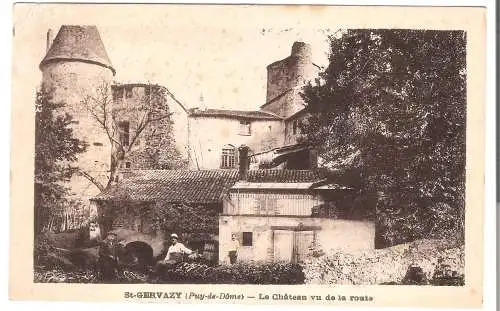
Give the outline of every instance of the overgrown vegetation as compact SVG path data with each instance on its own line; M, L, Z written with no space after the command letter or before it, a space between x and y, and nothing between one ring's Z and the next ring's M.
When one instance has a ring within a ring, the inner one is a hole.
M330 52L329 63L316 82L305 87L303 95L311 116L301 125L305 141L317 147L325 165L337 170L344 178L342 182L359 189L359 198L365 202L365 208L372 209L377 219L377 247L383 247L427 237L436 238L445 237L463 240L464 228L465 148L466 109L466 34L462 31L376 30L347 30L330 37Z
M290 263L241 263L229 266L224 265L212 266L196 261L180 263L166 272L155 282L164 283L215 284L303 284L305 280L301 265ZM74 283L98 283L102 282L99 276L97 258L97 250L75 250L71 251L58 249L52 245L51 241L41 235L35 244L35 267L34 282ZM126 265L121 265L120 271L116 273L115 283L146 283L149 275L143 271L137 271Z
M37 91L35 106L36 110L35 119L35 159L34 202L35 234L44 230L63 229L67 227L68 218L64 216L64 211L76 204L69 199L68 188L64 185L71 177L75 171L73 164L79 154L86 150L87 144L83 141L75 138L71 125L74 120L68 113L61 113L64 103L54 101L47 90Z
M304 274L300 265L292 263L240 263L233 265L222 265L214 267L203 265L184 263L167 272L165 279L173 283L206 284L281 284L285 285L304 284Z

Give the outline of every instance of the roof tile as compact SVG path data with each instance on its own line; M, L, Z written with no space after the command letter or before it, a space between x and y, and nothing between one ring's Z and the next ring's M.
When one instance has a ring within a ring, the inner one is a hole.
M133 170L118 184L110 187L97 196L94 200L117 200L115 199L138 201L156 201L194 203L220 203L223 197L238 180L238 170L219 170ZM246 182L275 183L302 183L319 181L326 178L326 170L289 170L269 169L267 170L249 170Z

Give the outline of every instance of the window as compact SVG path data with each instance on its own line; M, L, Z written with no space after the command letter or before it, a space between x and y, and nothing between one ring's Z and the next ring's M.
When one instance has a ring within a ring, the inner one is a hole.
M128 168L126 169L131 168L131 162L125 162L125 168Z
M133 95L133 88L131 87L127 87L125 90L125 97L127 98L131 98Z
M147 97L149 97L151 92L151 88L150 86L146 86L144 89L145 95Z
M221 168L225 169L226 168L234 168L236 165L236 152L234 147L229 146L222 148L221 167Z
M248 121L240 121L240 125L239 134L240 135L248 136L251 135L251 123Z
M253 233L251 232L243 232L242 241L242 246L252 246L253 241Z
M118 125L119 129L120 142L125 148L125 146L129 146L129 140L130 136L129 129L129 122L125 121L121 122L120 121Z
M292 127L292 131L294 135L297 134L298 126L298 121L296 120L294 121L293 122Z

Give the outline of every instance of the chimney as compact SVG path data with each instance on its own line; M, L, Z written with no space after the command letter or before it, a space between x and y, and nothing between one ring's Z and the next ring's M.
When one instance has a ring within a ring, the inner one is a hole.
M46 39L46 52L48 52L53 42L54 38L53 34L53 30L49 28L47 32Z
M242 180L247 180L248 173L249 167L249 159L248 155L249 147L245 145L241 145L238 149L239 153L239 179Z

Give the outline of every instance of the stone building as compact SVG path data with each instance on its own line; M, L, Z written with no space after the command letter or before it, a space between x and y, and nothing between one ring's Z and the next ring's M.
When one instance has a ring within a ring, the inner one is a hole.
M201 211L199 215L190 215L194 218L207 217L197 223L195 219L172 219L168 221L187 225L176 231L189 248L202 250L208 260L217 261L218 253L218 216L222 211L223 202L229 188L238 180L238 170L219 169L217 170L129 170L118 183L109 187L91 200L99 214L99 226L103 234L112 231L117 233L123 238L123 232L127 232L126 243L133 243L140 242L148 245L143 245L142 250L151 247L153 256L157 256L162 250L163 241L171 232L163 232L155 228L155 221L163 217L161 211L166 207L174 206L184 210L191 207ZM186 218L186 212L180 211L182 215ZM139 234L129 234L130 230ZM203 226L200 222L206 222ZM143 238L148 235L148 239Z
M42 75L42 86L52 93L54 100L67 103L61 112L70 113L75 120L73 126L76 137L87 142L89 146L87 152L79 156L76 165L80 170L68 184L74 199L87 207L89 200L101 192L96 183L106 186L110 177L112 152L116 152L116 143L112 145L109 136L82 101L89 96L98 97L104 93L110 94L110 108L116 121L116 128L112 129L112 139L130 150L119 157L118 167L120 171L152 169L225 170L237 169L239 163L238 146L245 145L250 146L250 169L278 168L293 169L308 169L317 167L315 152L309 147L296 144L300 133L299 120L307 115L304 103L299 93L304 84L317 76L318 67L312 63L310 46L302 42L294 42L289 56L267 66L268 77L266 102L258 110L250 111L190 107L181 101L165 86L141 82L124 84L112 81L116 71L109 58L96 26L63 25L53 40L50 29L47 34L47 52L40 64ZM165 107L169 122L153 122L136 137L134 136L143 117L153 103Z
M163 217L162 208L179 205L179 213L168 214L170 218L162 221L182 224L177 232L189 247L201 250L207 259L216 262L228 263L228 251L232 234L236 235L241 245L238 256L240 261L284 261L301 262L311 246L318 245L323 249L357 250L375 248L375 226L373 220L361 211L362 207L343 203L348 196L356 194L353 189L335 183L324 169L289 170L285 169L249 169L248 147L239 147L239 169L185 170L127 170L119 182L109 187L91 200L99 214L101 232L115 231L126 243L131 243L156 256L160 253L163 240L172 232L158 230L153 224ZM196 216L188 213L192 207L198 208ZM327 213L318 211L324 206Z
M133 83L121 84L116 83L112 84L113 105L112 110L115 117L118 129L118 139L121 145L131 149L120 160L119 168L124 169L181 169L187 167L188 143L188 109L165 87L157 84L141 83ZM148 114L155 120L146 125Z
M335 183L329 178L326 170L318 169L296 170L276 169L246 171L245 150L241 148L239 178L229 189L219 221L219 258L221 262L229 263L228 252L231 246L231 238L234 234L240 242L238 261L275 261L302 262L312 247L316 246L324 250L332 249L343 250L366 250L375 248L375 222L358 211L347 211L353 207L344 204L332 205L331 202L340 202L353 193L353 189ZM318 213L318 208L328 205L328 213Z
M191 109L189 116L189 138L191 154L190 167L203 169L228 168L237 168L238 160L237 147L244 144L250 147L250 155L256 155L252 167L258 168L260 160L265 159L264 155L273 158L277 153L283 156L283 152L277 150L283 147L294 149L294 154L301 152L301 157L310 160L309 149L293 148L300 135L300 122L307 115L304 101L300 95L301 89L306 83L317 77L320 68L312 62L311 49L310 45L302 42L295 42L292 47L291 55L267 66L267 90L266 103L261 106L259 110L253 111L224 110L216 109ZM288 168L298 168L293 165ZM268 163L273 159L267 159Z
M47 32L47 52L39 66L42 73L42 86L51 93L54 101L67 104L62 109L61 113L69 113L74 119L73 129L76 137L85 141L89 144L88 150L83 154L79 155L76 165L81 169L82 173L90 175L102 184L106 184L110 161L110 142L106 137L105 131L97 124L88 110L81 102L86 96L95 96L99 88L104 85L111 85L115 70L109 58L96 26L74 26L64 25L60 29L55 38L52 38L52 31ZM93 183L82 174L74 174L68 185L75 200L88 205L88 199L98 194L99 190Z

